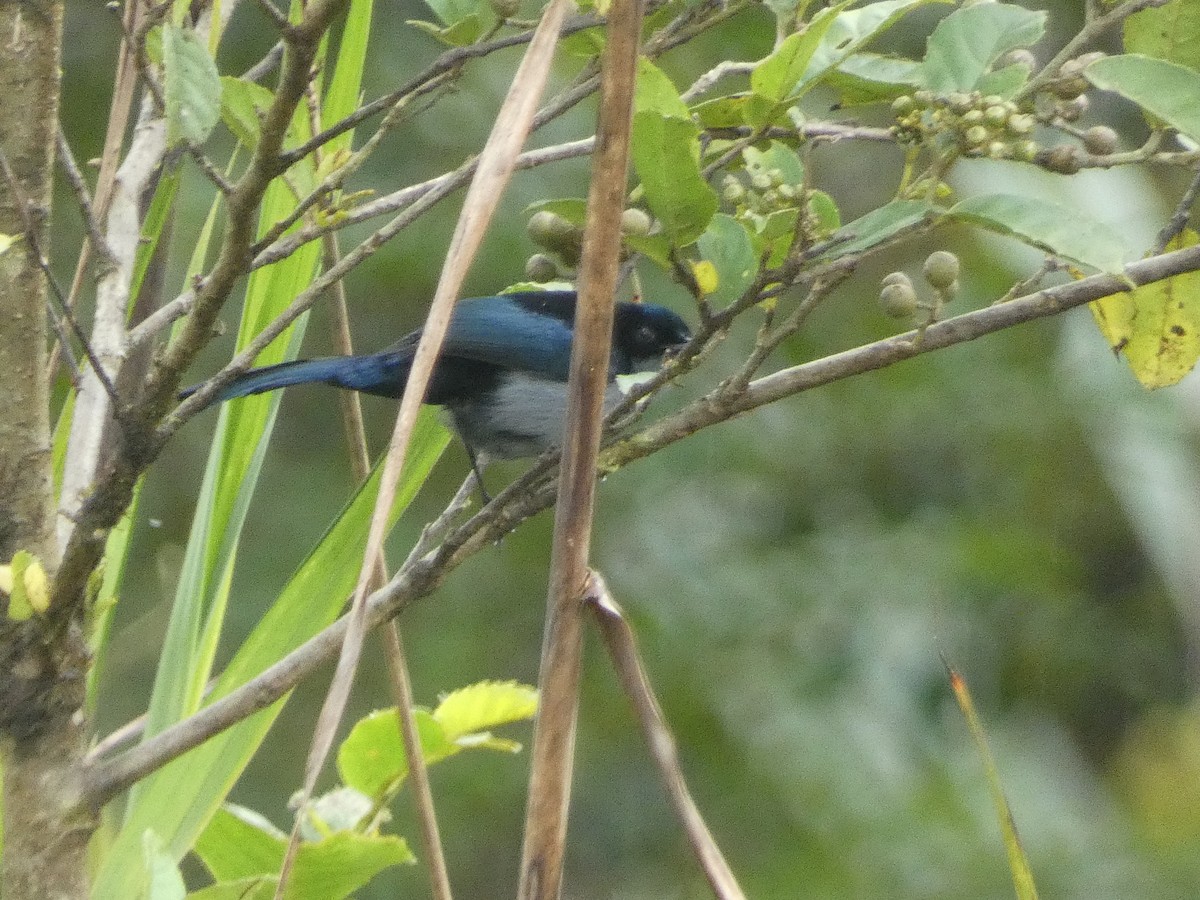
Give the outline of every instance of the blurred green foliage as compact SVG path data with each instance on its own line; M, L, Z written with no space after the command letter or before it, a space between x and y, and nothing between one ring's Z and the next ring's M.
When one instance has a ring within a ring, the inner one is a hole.
M696 798L751 897L1007 898L1013 892L981 765L947 684L940 653L968 678L1040 889L1045 897L1193 897L1200 872L1200 726L1195 695L1198 583L1163 565L1200 537L1185 516L1150 530L1129 497L1168 495L1185 511L1200 506L1193 484L1161 483L1171 466L1195 470L1194 378L1168 395L1138 393L1081 310L813 392L700 434L607 480L600 493L594 560L633 619ZM589 641L567 883L571 897L683 898L708 897L599 646ZM469 562L403 619L419 702L432 705L440 691L487 678L535 682L551 522L545 514ZM229 618L231 648L247 632L352 490L332 391L289 391L242 544ZM212 423L203 417L185 429L149 478L108 662L99 725L102 733L144 710ZM434 771L434 786L457 895L467 900L511 895L523 817L525 758L482 754ZM478 148L517 57L514 51L468 69L458 92L390 138L348 189L378 189L433 175ZM453 203L432 212L346 279L358 344L371 349L409 330L422 316L453 223ZM68 4L64 122L82 160L98 154L119 22L97 4ZM922 243L860 271L774 361L785 366L883 336L892 329L874 301L887 267L916 272L932 245ZM232 797L284 824L327 677L303 684ZM468 288L486 294L522 277L518 262L532 251L521 210L534 200L582 195L585 161L518 174ZM893 147L815 150L813 185L835 197L847 221L892 194L903 160ZM1092 173L1053 188L1106 194L1103 218L1130 236L1151 232L1181 186L1117 173ZM774 28L764 9L666 55L661 68L683 84L720 59L761 58ZM962 310L991 303L1029 264L1008 243L962 241ZM368 67L368 97L392 88L442 49L429 37L399 25L379 29ZM450 451L396 535L392 555L399 558L467 471L462 453ZM260 13L243 3L222 50L221 71L240 72L270 45ZM370 643L353 717L389 703L380 651ZM423 892L421 869L408 867L356 895L364 899ZM181 221L200 223L209 203L192 170L181 189ZM589 133L593 103L546 128L545 143ZM645 294L688 311L688 296L646 266ZM64 193L55 216L56 246L77 246L79 230ZM369 429L379 449L395 407L368 400ZM966 162L967 177L1017 179L1014 165ZM305 352L328 351L328 315L317 308ZM754 336L747 320L718 353L731 366ZM892 40L916 44L928 19L917 15ZM396 21L428 15L409 2L379 12ZM395 806L397 832L415 835L405 796ZM662 396L668 407L701 390L690 382ZM229 340L207 352L204 366L219 365ZM827 96L807 98L815 116L828 110Z

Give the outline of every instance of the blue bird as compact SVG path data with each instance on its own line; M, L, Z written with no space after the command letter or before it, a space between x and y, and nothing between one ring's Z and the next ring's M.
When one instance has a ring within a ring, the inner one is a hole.
M534 456L561 443L576 299L572 290L519 293L465 300L457 304L424 402L446 407L453 427L465 444L476 472L490 460ZM292 361L245 372L216 394L213 403L302 383L318 382L395 399L404 391L420 334L417 330L386 349L371 354ZM617 303L604 411L611 411L623 397L614 377L659 369L667 356L687 343L691 335L685 322L674 312L657 304ZM192 395L198 386L181 392L180 399Z

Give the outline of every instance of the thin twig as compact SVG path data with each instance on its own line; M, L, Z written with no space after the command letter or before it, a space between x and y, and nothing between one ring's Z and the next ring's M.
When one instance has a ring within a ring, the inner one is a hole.
M87 184L79 168L66 136L60 124L57 135L57 159L75 195L92 249L100 258L102 266L112 267L117 265L115 257L100 228Z
M1155 255L1162 253L1170 242L1184 231L1191 216L1192 208L1200 195L1200 170L1198 170L1179 201L1171 217L1158 234L1151 252Z
M593 570L584 593L584 603L590 608L618 678L640 725L647 748L658 769L672 807L684 829L693 852L718 900L745 900L745 895L706 824L688 789L679 760L675 739L666 723L638 649L633 631L601 576Z

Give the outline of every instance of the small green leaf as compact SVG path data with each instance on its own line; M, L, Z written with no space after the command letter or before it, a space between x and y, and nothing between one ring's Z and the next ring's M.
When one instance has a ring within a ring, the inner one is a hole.
M818 78L847 59L864 45L886 31L912 10L930 3L947 3L953 0L882 0L838 13L813 54L803 78L806 82ZM844 9L844 4L837 9Z
M261 130L261 116L274 101L274 94L268 89L260 84L229 76L225 76L220 79L222 84L221 101L221 118L229 129L242 143L251 148L257 145Z
M724 128L737 127L745 123L745 109L748 97L744 95L715 98L691 107L691 111L703 128Z
M395 707L373 712L357 722L338 750L337 764L340 776L345 784L369 796L377 797L404 778L408 772L408 763L400 737L398 720ZM442 726L427 710L417 708L414 712L426 764L432 764L459 751L448 739Z
M716 214L705 231L698 240L697 247L702 258L713 265L718 275L717 289L709 296L711 300L721 307L738 299L753 281L757 273L758 259L749 235L741 223L730 215Z
M830 234L841 227L840 211L832 197L824 191L813 190L809 199L809 209L815 219L815 230L820 237Z
M656 112L646 111L635 114L633 126L632 159L650 208L675 247L684 247L693 242L705 229L720 204L713 189L701 176L698 162L699 148L697 127L689 120L663 116Z
M691 113L687 106L680 98L678 90L668 77L649 60L643 57L638 59L638 68L634 107L637 112L656 112L662 116L688 120Z
M242 806L226 803L214 815L197 840L194 850L216 881L228 881L277 872L282 862L287 836L258 812Z
M1031 71L1028 66L1019 63L986 73L980 78L976 90L985 95L995 95L1009 100L1016 96L1028 81Z
M1123 267L1125 247L1122 237L1108 226L1088 218L1079 210L1038 198L1004 194L994 194L968 198L953 206L948 214L952 218L977 224L1003 234L1010 235L1052 254L1110 273L1119 273Z
M1102 89L1115 91L1139 105L1142 109L1195 140L1200 140L1200 73L1179 64L1143 56L1130 54L1103 58L1088 66L1083 74L1096 86Z
M1047 14L1001 3L978 3L957 10L942 19L929 38L924 66L926 87L937 93L975 90L993 63L1007 51L1035 44L1044 33Z
M170 148L180 144L199 145L204 142L215 126L220 116L221 82L217 68L205 45L192 30L166 24L163 28L163 50L165 113L167 128L167 143Z
M777 104L789 96L800 81L826 33L832 26L838 12L846 7L851 0L845 0L837 6L823 10L802 30L791 35L779 44L772 53L760 62L751 73L751 86L753 93Z
M586 217L586 200L582 198L557 198L530 204L524 211L531 216L536 212L545 211L552 212L562 217L572 224L582 227L585 223Z
M421 20L407 20L407 24L427 33L442 43L452 47L468 46L476 42L483 32L483 26L479 16L469 16L453 24L445 27L440 27L433 23Z
M284 895L285 900L341 900L360 888L385 868L416 861L406 843L399 837L350 831L338 831L326 837L302 842L296 859L295 868ZM243 808L227 806L215 815L209 827L226 832L220 838L222 845L245 840L252 846L233 867L223 867L220 871L235 871L240 874L216 875L218 883L240 883L252 891L259 890L259 879L270 882L273 890L288 839L255 812ZM196 850L212 872L211 856L212 841L201 851L204 835ZM230 894L216 893L212 897L226 898ZM223 848L227 862L231 850Z
M1123 353L1132 371L1142 385L1151 389L1175 384L1193 369L1200 358L1200 273L1189 272L1096 300L1090 307L1100 329L1115 351ZM1194 231L1187 230L1168 245L1167 250L1177 250L1196 245L1200 237Z
M1130 54L1138 54L1185 65L1194 70L1200 70L1200 5L1191 0L1171 0L1162 6L1145 9L1126 18L1124 22L1124 48Z
M537 689L514 681L483 681L457 690L445 696L434 711L433 716L442 725L449 740L456 741L464 735L532 717L537 709Z
M484 10L485 5L484 0L427 0L427 4L444 25L452 26L472 16L478 17Z
M825 254L825 258L835 258L865 250L922 221L934 214L935 209L929 202L914 200L894 200L843 226L839 234L846 236L847 240L832 247Z
M0 233L0 254L4 253L17 242L21 239L22 236L18 234L17 235L2 233Z
M223 881L187 894L189 900L274 900L278 879L276 875L259 876L231 881Z

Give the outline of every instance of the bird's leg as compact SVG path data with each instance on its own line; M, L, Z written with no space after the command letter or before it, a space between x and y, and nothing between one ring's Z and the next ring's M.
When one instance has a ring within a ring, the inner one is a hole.
M483 507L488 505L493 499L487 490L483 480L482 467L473 448L464 442L464 447L467 453L480 493Z

